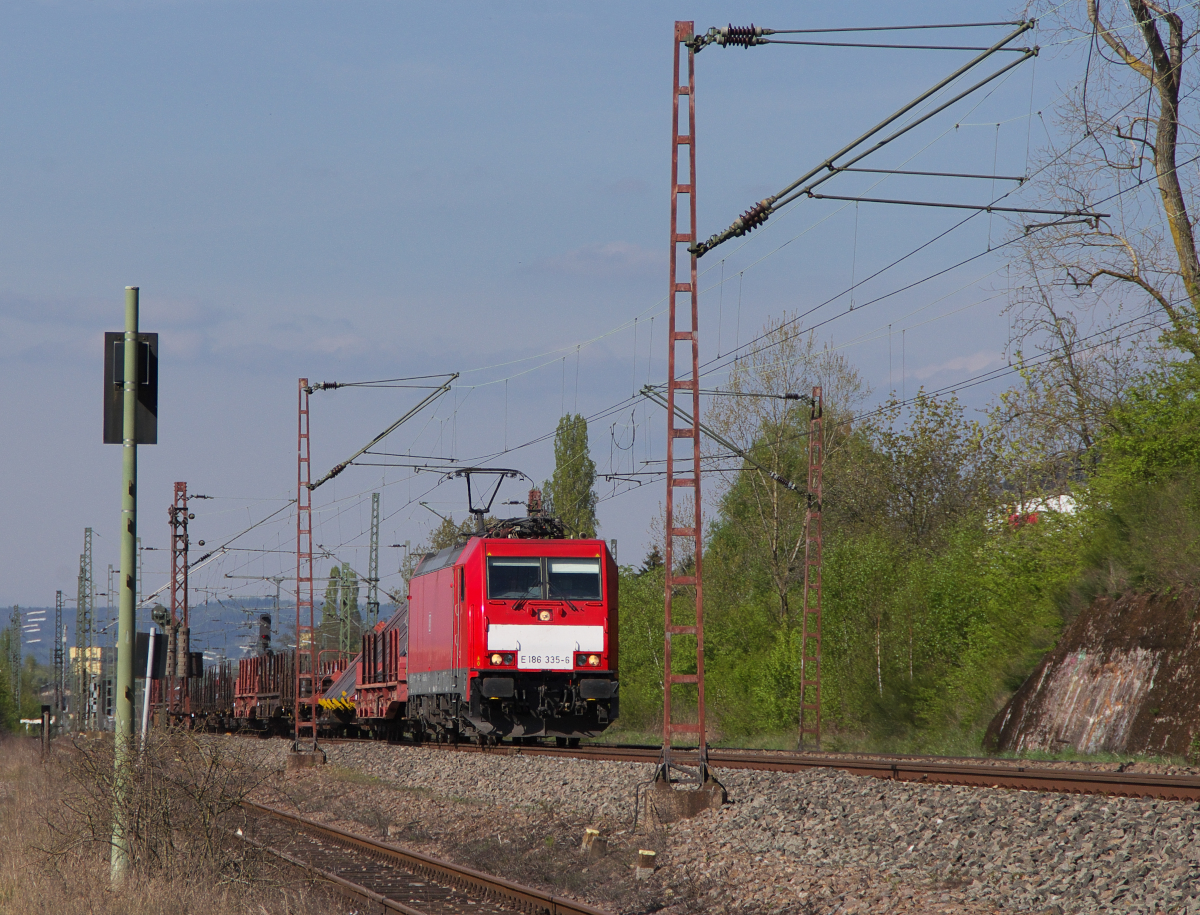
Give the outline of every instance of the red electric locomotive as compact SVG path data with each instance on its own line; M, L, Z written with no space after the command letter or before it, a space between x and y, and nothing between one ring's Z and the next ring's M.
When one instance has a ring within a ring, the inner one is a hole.
M618 714L618 570L602 540L522 539L482 535L470 538L466 543L422 558L409 584L409 641L407 663L409 715L440 736L462 735L495 740L503 737L530 738L549 736L569 740L600 734Z
M363 651L354 664L325 691L320 705L338 721L385 736L430 736L440 739L472 738L485 742L553 737L564 743L599 734L618 716L618 571L603 540L567 540L559 523L541 513L539 493L531 494L529 517L497 522L457 545L423 556L410 579L407 605L363 638Z

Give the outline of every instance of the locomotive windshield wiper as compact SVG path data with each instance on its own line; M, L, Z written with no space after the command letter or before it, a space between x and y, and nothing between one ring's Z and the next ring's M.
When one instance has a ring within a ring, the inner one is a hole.
M534 597L540 597L543 582L539 581L537 584L528 588L526 595L518 599L513 605L512 609L519 612L528 601ZM536 589L537 595L532 595L527 593Z
M574 612L579 612L579 608L562 592L551 582L547 582L548 592L553 598L555 591L558 591L558 595L563 601L567 603Z

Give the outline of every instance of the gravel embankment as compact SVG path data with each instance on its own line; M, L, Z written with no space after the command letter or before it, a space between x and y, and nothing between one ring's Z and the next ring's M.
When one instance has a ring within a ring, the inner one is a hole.
M821 758L833 760L890 762L900 758L918 761L940 761L978 766L1004 768L1015 766L1022 766L1033 769L1049 769L1067 772L1123 772L1150 775L1169 775L1200 776L1200 768L1183 764L1180 760L1148 758L1121 761L1083 758L1079 759L1042 759L1035 757L961 757L947 756L941 757L897 756L863 753L838 753L822 752ZM737 754L760 755L767 759L777 756L790 758L791 752L768 750L736 750Z
M462 753L366 744L326 746L331 766L281 780L280 790L314 816L341 821L377 835L392 824L399 841L491 870L502 864L513 879L542 882L613 911L680 913L923 913L1180 913L1200 915L1200 804L895 783L822 770L796 774L734 770L720 773L733 803L649 833L642 823L632 835L635 793L652 776L652 767L642 764ZM610 856L602 862L584 862L576 849L583 825L600 825L610 841ZM650 880L633 881L631 865L638 847L658 850L659 869ZM280 769L287 745L280 741L262 749Z

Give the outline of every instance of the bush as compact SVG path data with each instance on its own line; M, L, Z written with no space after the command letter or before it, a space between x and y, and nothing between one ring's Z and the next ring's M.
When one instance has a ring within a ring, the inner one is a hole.
M0 915L62 915L66 913L129 915L225 915L248 912L300 915L330 911L325 890L314 891L301 873L254 849L221 828L233 829L237 822L236 803L265 777L245 742L171 732L155 733L138 766L138 781L124 810L132 829L133 866L124 884L115 887L110 881L112 739L58 740L49 761L40 759L37 742L13 737L0 744L0 819L6 831L0 848Z

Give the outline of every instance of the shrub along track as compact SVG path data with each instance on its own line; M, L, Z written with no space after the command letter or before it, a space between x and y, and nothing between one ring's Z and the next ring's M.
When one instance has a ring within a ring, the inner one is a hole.
M368 911L409 915L511 915L516 912L537 915L605 915L601 910L468 868L380 842L270 807L247 801L242 805L247 817L243 839L311 873L365 904Z

